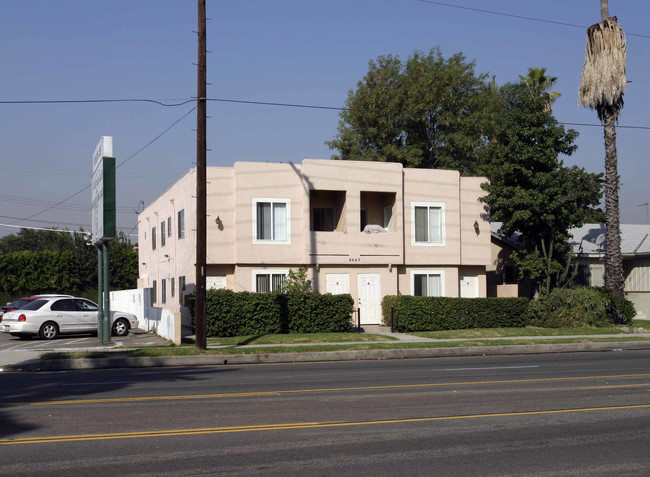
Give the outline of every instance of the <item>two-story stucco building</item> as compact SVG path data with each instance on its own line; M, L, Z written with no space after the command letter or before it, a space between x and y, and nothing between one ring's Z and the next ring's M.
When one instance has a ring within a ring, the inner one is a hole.
M236 291L263 292L277 290L290 269L306 268L314 289L324 293L350 293L359 307L362 324L381 323L381 297L398 294L479 297L486 296L486 268L490 263L490 228L483 204L478 201L484 193L479 185L487 179L478 177L461 177L457 171L402 168L400 163L389 163L308 159L299 164L238 162L232 167L207 167L207 288L227 288ZM194 291L195 274L196 170L190 170L139 215L139 288L151 287L154 305L182 313L184 325L189 323L189 313L182 304L183 293Z

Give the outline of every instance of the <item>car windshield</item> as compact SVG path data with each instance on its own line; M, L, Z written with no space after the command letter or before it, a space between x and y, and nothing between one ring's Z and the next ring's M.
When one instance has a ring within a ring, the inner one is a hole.
M37 310L41 308L42 306L48 302L48 300L42 299L43 300L40 299L36 300L32 300L30 301L22 307L19 309L24 310Z

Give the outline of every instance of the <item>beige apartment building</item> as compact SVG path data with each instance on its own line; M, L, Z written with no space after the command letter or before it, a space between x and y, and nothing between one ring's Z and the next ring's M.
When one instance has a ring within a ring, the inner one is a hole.
M305 159L301 164L238 162L232 167L207 167L207 288L226 288L236 291L264 292L278 290L289 271L305 266L314 289L324 293L350 293L359 309L362 324L381 323L381 301L384 295L406 295L486 297L486 267L491 263L490 226L484 205L478 201L484 193L479 185L487 179L479 177L461 177L457 171L404 168L397 163ZM139 288L152 288L153 305L181 313L184 326L189 324L189 312L183 304L183 294L194 292L196 232L196 173L194 169L189 171L139 215Z

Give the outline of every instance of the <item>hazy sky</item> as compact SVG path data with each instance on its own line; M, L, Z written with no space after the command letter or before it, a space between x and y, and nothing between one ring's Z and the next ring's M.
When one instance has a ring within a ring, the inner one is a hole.
M559 78L554 89L563 95L554 105L555 118L580 132L577 153L563 159L595 173L604 171L603 131L594 111L578 107L577 96L584 56L586 27L600 20L600 1L448 0L444 3L413 0L207 0L208 30L208 98L218 99L342 107L349 92L367 71L368 60L390 53L405 59L414 51L440 46L446 57L459 52L476 61L476 71L494 75L498 84L516 80L532 66L547 67L549 74ZM170 104L184 103L196 95L197 27L197 2L193 0L1 0L0 5L0 46L1 50L0 101L148 99ZM0 104L0 155L1 159L0 236L19 231L7 225L91 229L90 184L93 151L101 136L113 136L117 165L117 226L126 233L135 234L136 213L141 200L148 205L194 164L196 116L191 102L176 107L142 102L118 103ZM337 133L338 111L211 101L208 105L208 165L229 166L236 161L300 162L305 158L329 158L332 153L324 143ZM619 172L621 176L621 222L646 224L650 172L649 150L650 4L647 0L609 0L610 14L617 16L628 36L628 88L618 130ZM488 9L495 14L471 9Z

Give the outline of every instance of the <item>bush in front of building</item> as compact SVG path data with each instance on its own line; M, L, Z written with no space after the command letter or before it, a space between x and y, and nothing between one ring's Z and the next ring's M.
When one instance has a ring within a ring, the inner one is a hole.
M354 302L350 294L339 295L323 294L312 292L301 292L287 294L289 332L294 333L339 332L348 332L352 330L351 316L353 312Z
M401 332L432 331L479 328L520 327L526 325L525 316L529 301L527 298L473 298L427 297L400 295L400 296L385 296L382 305L383 323L390 326L392 318L394 328Z
M206 337L225 337L270 334L289 333L344 332L351 331L351 317L353 309L353 301L350 295L340 295L322 294L314 292L268 293L234 292L230 290L206 290ZM190 295L188 301L194 319L195 295Z
M568 289L557 288L552 290L548 298L540 299L531 302L527 315L529 324L547 328L565 328L583 326L606 326L614 324L630 324L636 313L634 306L629 300L615 296L605 288L585 287L577 287Z

